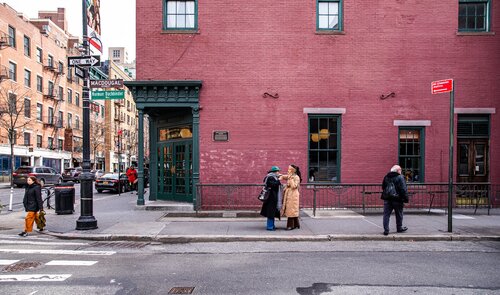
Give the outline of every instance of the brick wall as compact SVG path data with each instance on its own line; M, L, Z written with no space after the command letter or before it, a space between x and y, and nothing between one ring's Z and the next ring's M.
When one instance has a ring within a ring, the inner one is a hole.
M162 1L144 0L137 3L137 80L202 80L200 123L200 164L201 182L259 182L270 165L286 166L291 162L307 169L307 115L302 112L305 107L330 108L346 108L346 113L342 117L342 182L378 182L398 158L398 128L392 124L394 120L431 120L431 125L425 129L425 181L446 181L448 173L448 148L449 94L430 95L430 81L451 78L455 80L455 106L499 108L500 39L497 35L457 36L458 1L433 2L412 0L398 1L344 1L344 35L316 34L316 1L283 0L271 1L199 1L199 31L194 34L169 34L162 31ZM500 180L499 135L500 121L497 113L491 116L490 176L492 180ZM212 130L229 130L230 142L212 142ZM493 7L491 31L498 33L499 10ZM280 94L278 99L262 97L265 92ZM396 96L381 101L380 95L395 92Z

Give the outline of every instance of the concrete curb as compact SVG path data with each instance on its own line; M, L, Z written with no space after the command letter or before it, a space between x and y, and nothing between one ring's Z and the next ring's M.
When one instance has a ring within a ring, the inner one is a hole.
M125 241L148 242L157 242L166 244L189 243L216 242L277 242L281 241L294 242L323 242L346 241L410 241L414 242L421 241L500 241L500 236L496 236L458 235L454 234L446 235L391 235L387 236L379 235L341 235L337 234L327 235L311 235L289 236L263 235L246 235L242 236L232 235L146 235L98 234L75 234L69 233L63 234L59 233L45 232L44 234L56 237L62 239L73 240L77 239L95 241Z

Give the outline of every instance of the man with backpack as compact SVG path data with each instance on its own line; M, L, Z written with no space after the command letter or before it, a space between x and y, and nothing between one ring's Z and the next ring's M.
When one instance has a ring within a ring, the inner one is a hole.
M394 165L388 174L384 177L382 185L382 193L381 197L384 201L384 208L383 219L384 235L389 235L389 228L390 216L394 209L396 218L397 232L399 233L407 231L408 228L403 226L403 212L404 204L409 202L406 183L404 177L401 175L402 169L399 165Z

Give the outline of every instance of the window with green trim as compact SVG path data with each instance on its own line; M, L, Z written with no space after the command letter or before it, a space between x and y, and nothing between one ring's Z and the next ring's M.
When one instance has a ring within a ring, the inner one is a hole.
M308 182L318 181L329 182L340 182L340 116L336 115L309 115L309 135L308 139L309 143L309 155Z
M489 31L489 16L490 0L459 0L458 27L458 31Z
M164 5L164 29L169 30L191 30L197 28L197 1L175 1L165 0Z
M399 164L402 168L402 174L405 178L407 182L424 182L424 127L400 127L399 132Z
M317 29L319 30L342 31L342 0L317 0Z

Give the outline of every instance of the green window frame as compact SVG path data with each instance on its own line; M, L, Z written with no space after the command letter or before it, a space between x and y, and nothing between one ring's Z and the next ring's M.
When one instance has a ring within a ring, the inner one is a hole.
M341 183L341 178L340 160L341 158L341 115L309 115L308 122L309 127L308 138L308 170L307 178L308 182L330 182Z
M400 127L398 133L398 141L399 149L398 162L402 169L402 174L407 182L424 182L425 171L424 170L425 165L424 161L425 149L424 151L425 143L425 127Z
M343 0L316 0L316 12L316 27L318 31L343 31L343 17L342 12Z
M198 1L196 0L173 1L169 0L164 0L163 5L164 3L163 12L164 10L163 29L166 30L197 30L198 26Z
M490 25L490 0L459 0L458 23L458 31L463 32L488 32Z

